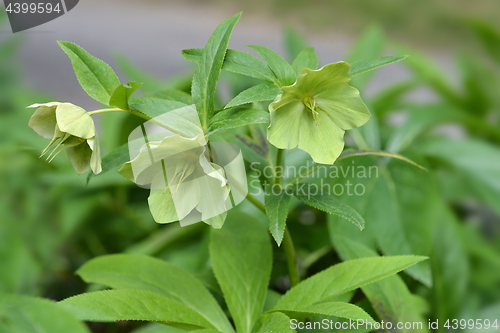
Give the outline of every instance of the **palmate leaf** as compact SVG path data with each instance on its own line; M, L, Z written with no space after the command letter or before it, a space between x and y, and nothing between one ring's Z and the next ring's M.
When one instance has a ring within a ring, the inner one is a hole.
M57 303L44 299L18 295L4 294L0 294L0 333L66 333L70 332L75 333L90 333L89 329L82 323L80 322L67 311L60 307Z
M119 79L118 78L110 66L103 61L91 55L82 48L75 44L74 43L59 41L58 44L68 56L71 61L78 80L83 89L89 94L89 96L102 103L108 105L111 97L116 88L120 85Z
M112 290L95 292L78 295L61 301L59 304L82 320L87 321L112 322L123 320L136 320L156 322L175 325L188 328L214 328L204 317L190 308L180 303L154 293L145 291L128 289L129 290Z
M215 30L204 48L199 62L193 78L192 89L192 94L193 101L199 114L202 127L205 131L208 130L209 121L214 111L214 102L216 86L224 59L229 41L233 28L242 14L240 13L222 22Z
M117 289L138 289L155 293L180 303L197 312L221 332L228 333L234 332L227 318L224 313L208 290L192 275L180 268L161 260L145 256L123 254L103 256L92 260L79 269L77 273L85 281L89 283L99 283Z
M210 256L216 278L223 292L226 302L235 324L238 333L250 333L261 314L266 296L272 265L272 250L267 230L260 222L244 214L231 210L228 214L227 222L223 228L219 230L211 229Z
M366 258L347 261L331 267L301 282L286 293L275 306L274 310L279 311L300 311L300 309L333 299L335 297L344 293L374 282L394 274L414 264L426 259L426 257L418 256L394 256L390 257Z

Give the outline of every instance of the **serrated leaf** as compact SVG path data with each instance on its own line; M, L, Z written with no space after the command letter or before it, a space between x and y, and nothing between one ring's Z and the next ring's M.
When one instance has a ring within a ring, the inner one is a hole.
M111 97L109 101L109 105L115 107L119 108L123 110L129 110L130 108L128 102L131 96L142 84L132 81L127 84L121 84L116 88Z
M278 194L275 194L272 189L265 193L265 198L266 214L269 221L269 229L278 246L281 244L283 237L286 225L286 221L288 213L291 196L284 190L280 190Z
M88 321L111 322L125 320L136 320L156 322L167 324L169 323L186 325L191 328L214 328L208 321L195 311L180 303L154 293L140 290L109 290L89 293L79 295L63 300L59 304L82 320Z
M208 132L208 136L224 130L240 127L252 124L269 123L269 113L264 111L253 109L246 109L232 108L234 109L229 109L218 112L210 121L210 126Z
M310 47L312 48L307 48L302 51L295 59L292 64L292 68L293 68L297 76L300 75L301 71L305 68L310 68L308 69L316 70L318 67L319 61L314 49L314 48Z
M290 327L290 318L284 314L280 312L274 312L272 313L263 314L256 325L254 332L257 333L286 333L297 332Z
M262 311L270 277L272 262L272 250L267 230L260 222L234 210L228 212L227 222L221 230L211 229L210 256L216 278L220 285L238 333L250 333Z
M299 319L308 317L321 315L328 316L334 316L340 318L355 320L361 319L367 322L374 322L372 317L368 314L361 308L353 304L342 302L335 301L333 302L324 302L303 307L292 311L282 310L281 311L288 315L290 318Z
M334 214L339 216L345 219L354 224L361 230L364 228L365 222L362 216L351 207L344 203L338 199L331 195L305 193L305 191L300 189L300 185L297 185L297 191L295 191L295 195L298 199L306 204L311 206L315 208L326 212L330 214Z
M0 294L0 332L5 333L36 333L90 333L89 329L56 303L45 299L31 297L18 295Z
M89 94L89 96L102 103L108 105L111 97L116 88L120 85L119 79L118 78L110 66L103 61L91 55L82 48L73 43L58 41L58 43L65 53L67 54L71 61L78 80L83 89Z
M290 64L281 56L272 50L266 47L258 45L251 45L247 47L249 47L257 52L264 60L267 64L278 80L281 86L286 86L291 85L295 82L296 78L295 72Z
M241 105L246 104L257 102L267 101L274 100L281 92L278 86L271 82L266 82L261 84L254 86L245 90L240 93L227 104L223 109L226 109Z
M222 69L227 71L252 77L262 80L269 81L277 83L277 78L269 68L263 61L252 55L245 52L228 49L223 64ZM203 48L197 49L188 49L182 51L183 56L187 59L197 63L200 61Z
M355 62L351 64L351 77L360 74L373 70L386 65L400 61L408 57L406 54L402 56L390 56L382 57L372 60L368 60Z
M138 289L155 293L180 303L196 311L221 332L234 332L227 318L224 313L208 290L194 277L189 273L167 262L147 256L118 254L102 256L92 260L79 269L77 273L83 280L89 283L99 283L117 289Z
M329 300L348 291L356 289L397 273L416 263L426 259L426 257L416 256L395 256L389 257L366 258L347 261L331 267L301 282L286 293L274 308L277 311L295 310Z
M199 62L193 78L192 89L192 98L200 117L202 128L207 132L209 123L214 111L214 106L215 92L217 83L225 56L230 37L234 26L239 20L241 13L240 13L224 21L217 27L204 48Z

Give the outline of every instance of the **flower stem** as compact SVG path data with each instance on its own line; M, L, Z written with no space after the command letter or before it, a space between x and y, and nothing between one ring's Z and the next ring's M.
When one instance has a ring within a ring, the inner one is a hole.
M283 249L285 254L291 287L297 285L300 281L300 277L297 266L296 261L296 257L295 250L292 237L287 227L285 227L283 242ZM248 193L246 198L256 207L260 210L266 215L266 207L259 200L249 193Z
M275 175L275 184L282 185L283 169L282 167L283 163L283 149L278 149L276 163L274 175Z
M283 247L286 258L288 268L291 287L296 286L300 281L300 277L296 261L296 257L295 250L292 238L290 233L287 227L285 227L283 242Z
M89 115L100 114L100 113L117 112L129 112L129 111L117 108L107 108L105 109L100 109L93 111L88 112Z

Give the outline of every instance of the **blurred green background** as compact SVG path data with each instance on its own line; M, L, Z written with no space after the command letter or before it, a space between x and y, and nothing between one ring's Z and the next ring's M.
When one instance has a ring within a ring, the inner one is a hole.
M365 158L356 160L360 165L377 162L388 174L364 199L340 198L360 211L367 221L367 229L362 236L338 221L297 203L289 219L289 227L296 238L302 275L307 276L344 259L337 235L377 248L382 254L403 254L400 248L383 246L395 237L405 236L410 252L431 256L430 264L419 273L402 275L410 291L425 300L420 312L429 319L500 317L500 30L498 18L500 2L495 0L467 1L342 1L260 0L244 3L232 1L82 1L73 11L54 21L25 32L11 34L5 12L0 15L0 293L16 293L60 300L94 287L85 285L74 273L84 262L99 255L122 252L147 254L161 257L194 273L208 285L214 282L207 255L207 226L198 225L182 228L176 225L159 225L154 222L147 207L148 191L138 188L112 171L86 183L86 175L78 177L63 153L50 164L37 156L47 143L26 126L33 111L24 108L35 102L70 101L89 110L100 108L78 85L69 61L56 44L56 40L68 40L79 44L92 54L110 63L124 78L145 82L142 94L152 94L168 87L189 92L189 75L194 68L181 57L181 49L203 46L215 26L226 17L244 9L244 14L233 35L229 48L244 50L245 45L262 44L292 57L298 33L317 50L322 64L343 60L363 60L385 55L410 54L407 60L353 80L374 116L370 123L346 138L349 147L381 149L408 156L429 169L427 174L396 161ZM128 133L139 124L131 116L114 114L99 117L97 123L105 154L126 142ZM253 83L225 73L220 89L220 101L226 101ZM276 249L272 288L282 293L288 286L283 255ZM140 323L92 324L93 332L131 332ZM391 233L395 223L401 227L400 234ZM238 209L254 212L247 204Z

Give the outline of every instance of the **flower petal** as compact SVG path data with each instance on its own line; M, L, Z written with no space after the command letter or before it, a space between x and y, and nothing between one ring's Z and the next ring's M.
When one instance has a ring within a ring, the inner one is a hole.
M357 89L348 85L347 83L339 83L335 85L332 85L330 90L321 93L315 96L316 103L319 108L328 114L331 119L343 130L347 130L359 127L363 125L370 119L371 115L367 107L363 102Z
M267 133L267 137L270 143L281 149L291 149L297 147L299 143L299 139L301 131L301 125L302 118L306 112L304 104L300 101L292 101L275 110L272 102L269 107L271 121Z
M92 153L90 161L90 166L94 174L99 174L102 170L101 162L100 147L100 143L98 137L96 133L95 137L87 140L89 146L92 150Z
M168 187L162 189L151 189L148 199L149 208L153 216L154 220L158 223L168 223L178 221L177 213L173 201L170 191Z
M57 106L56 113L57 123L61 131L85 139L90 139L96 135L94 123L91 117L84 109L70 103L61 103Z
M86 140L80 144L66 148L66 153L72 164L76 172L80 175L86 172L90 169L90 163L92 152L92 150Z
M35 104L28 107L38 107L30 119L28 125L31 128L39 135L44 138L49 139L53 139L57 122L55 113L56 105L46 106L53 103L49 103L45 105L39 104Z
M301 129L298 148L303 150L310 154L314 162L325 164L333 164L341 153L344 147L344 131L335 124L326 114L319 112L315 123L312 117L312 113L308 112L306 116L312 119L304 119L301 124Z

